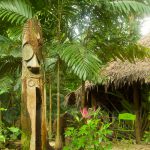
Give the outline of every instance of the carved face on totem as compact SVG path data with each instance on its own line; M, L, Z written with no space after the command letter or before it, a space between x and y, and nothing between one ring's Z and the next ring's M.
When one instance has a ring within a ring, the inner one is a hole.
M25 46L24 44L23 53L23 61L26 61L23 63L26 63L26 66L29 70L30 71L35 74L38 74L40 69L40 61L36 54L35 54L31 45L30 44L26 44Z
M23 34L23 45L22 54L24 67L29 70L32 74L39 74L41 66L42 58L42 53L41 49L42 43L42 35L40 23L35 19L32 19L28 20L24 27Z

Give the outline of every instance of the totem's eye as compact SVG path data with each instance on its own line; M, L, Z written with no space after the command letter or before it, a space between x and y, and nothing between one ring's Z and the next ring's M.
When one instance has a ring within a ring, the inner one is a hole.
M23 47L22 54L23 60L28 61L33 57L34 53L31 45L27 44Z

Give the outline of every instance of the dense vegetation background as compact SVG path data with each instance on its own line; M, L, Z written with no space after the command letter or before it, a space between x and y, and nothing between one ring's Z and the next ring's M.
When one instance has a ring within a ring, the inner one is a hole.
M56 108L57 102L61 104L61 114L70 108L63 107L64 96L69 92L75 89L86 80L92 81L95 83L101 82L103 80L99 75L99 70L110 60L118 58L122 60L125 59L133 60L135 58L141 58L147 55L147 50L137 44L137 42L141 36L139 30L141 21L144 16L150 13L150 0L145 0L141 1L137 0L122 0L118 1L114 0L37 0L0 0L0 107L8 110L0 111L0 120L7 126L16 126L20 127L20 114L21 92L21 64L22 28L27 19L34 17L38 18L40 20L43 31L44 45L43 44L44 66L46 79L47 97L47 118L49 118L49 108L50 100L52 100L53 110L52 117L56 118Z

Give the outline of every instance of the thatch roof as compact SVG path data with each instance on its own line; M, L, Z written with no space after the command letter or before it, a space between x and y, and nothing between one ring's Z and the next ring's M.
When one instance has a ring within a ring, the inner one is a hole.
M106 68L105 67L102 74L108 78L107 82L104 84L108 84L110 86L112 83L117 89L117 87L124 86L124 84L126 84L130 85L134 83L134 82L138 82L142 84L145 83L150 83L150 59L147 58L143 60L136 59L134 62L129 62L129 60L122 61L118 59L117 61L113 61L109 63L108 64ZM141 38L138 42L138 44L142 45L142 46L150 48L150 32L149 34Z
M112 84L117 88L125 85L126 84L130 85L136 82L138 82L142 84L145 83L150 83L150 59L146 59L144 60L136 60L135 62L131 62L127 61L127 60L123 62L120 60L114 61L109 63L107 67L102 71L102 74L108 78L107 82L105 84L109 86L113 85Z

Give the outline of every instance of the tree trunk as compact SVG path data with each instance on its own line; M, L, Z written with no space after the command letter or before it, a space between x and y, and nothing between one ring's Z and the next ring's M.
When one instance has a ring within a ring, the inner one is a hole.
M60 132L60 77L59 73L60 69L59 71L60 67L60 65L59 67L60 63L58 59L58 63L57 70L58 68L57 73L57 125L56 136L55 149L57 150L61 150L63 146L62 142L62 138Z
M51 86L51 81L49 77L49 137L51 140L52 136L52 92L51 89L52 91Z
M10 95L11 106L13 109L13 101L14 97L12 92ZM12 123L12 125L15 126L15 120L13 118Z
M60 59L58 55L58 62L57 66L58 64L57 69L58 69L57 72L57 126L56 137L55 146L55 150L61 150L63 148L62 137L60 131L60 73L59 75L60 69ZM57 36L58 40L58 44L61 44L61 22L62 16L61 12L62 14L62 9L63 1L58 0L58 7L57 14L58 20L58 24L57 28L58 26Z
M134 84L133 87L133 95L134 105L134 109L136 117L135 124L135 129L136 143L139 144L140 142L141 137L140 132L141 132L140 129L140 103L139 92L137 84Z
M0 122L2 121L2 114L0 109ZM0 107L1 109L1 99L0 101Z

